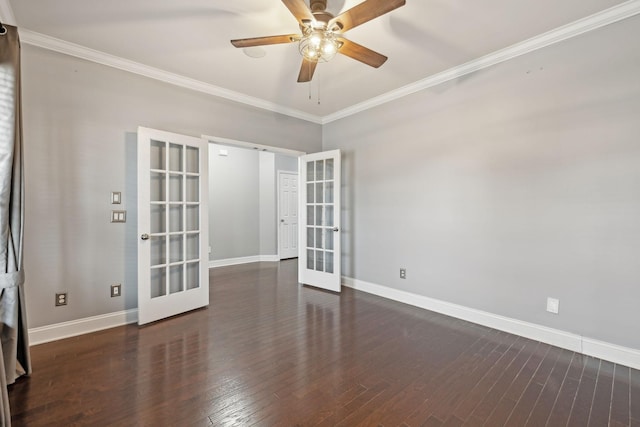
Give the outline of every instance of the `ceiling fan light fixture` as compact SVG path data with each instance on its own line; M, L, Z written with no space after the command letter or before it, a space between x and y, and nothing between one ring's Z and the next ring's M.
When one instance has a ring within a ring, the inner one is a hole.
M304 34L299 43L299 50L301 54L305 59L316 62L326 62L332 59L338 51L340 44L333 33L333 32L322 29L317 29L309 28Z

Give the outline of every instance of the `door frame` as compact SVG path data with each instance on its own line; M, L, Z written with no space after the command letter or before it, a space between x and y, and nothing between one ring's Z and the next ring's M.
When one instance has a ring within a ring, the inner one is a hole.
M244 141L215 136L203 134L201 134L201 138L211 143L222 144L240 148L250 149L263 151L290 156L298 159L298 187L300 187L299 165L300 157L307 154L307 152L284 148L260 144ZM276 232L276 257L275 261L280 261L279 228L279 199L276 203L278 207L275 226ZM300 191L298 191L298 205L300 198ZM276 189L276 198L278 195L278 189ZM279 186L279 182L275 185ZM298 240L300 237L298 234Z
M277 179L276 192L277 215L276 219L277 235L276 241L277 247L277 256L278 260L282 260L281 253L280 248L281 250L280 215L281 217L280 186L280 178L282 174L296 175L298 182L298 191L296 203L296 209L298 209L300 200L299 181L300 183L299 175L299 171L295 171L277 170L276 173L276 181ZM297 241L299 244L299 224L295 228L297 236ZM300 216L298 211L298 213L298 223ZM298 158L298 169L299 167L299 157ZM297 250L296 252L296 258L297 256Z

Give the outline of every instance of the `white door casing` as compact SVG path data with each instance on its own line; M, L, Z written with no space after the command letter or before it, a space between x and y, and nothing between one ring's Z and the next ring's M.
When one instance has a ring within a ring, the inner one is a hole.
M207 140L146 128L138 127L138 324L144 324L209 305L208 244L208 146Z
M340 223L341 159L340 150L330 151L301 156L299 164L300 196L300 203L299 214L300 219L299 234L299 282L336 292L341 292L341 271L340 267L341 255Z
M278 171L278 254L280 259L294 258L298 256L298 173Z

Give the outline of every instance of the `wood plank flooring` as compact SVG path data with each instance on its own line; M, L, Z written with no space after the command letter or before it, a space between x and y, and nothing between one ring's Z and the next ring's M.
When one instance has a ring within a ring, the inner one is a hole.
M140 328L132 325L32 347L33 375L9 387L13 426L359 426L640 426L640 371L348 289L339 295L297 285L296 260L277 263L256 263L211 270L211 302L210 307Z

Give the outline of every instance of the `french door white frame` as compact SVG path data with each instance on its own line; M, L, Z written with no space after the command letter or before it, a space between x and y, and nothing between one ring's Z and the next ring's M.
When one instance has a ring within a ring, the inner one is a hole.
M148 128L138 127L138 324L145 324L209 305L208 242L208 144L206 140Z
M300 283L309 285L335 292L341 292L341 153L339 149L300 156L299 161L299 265L298 271Z

